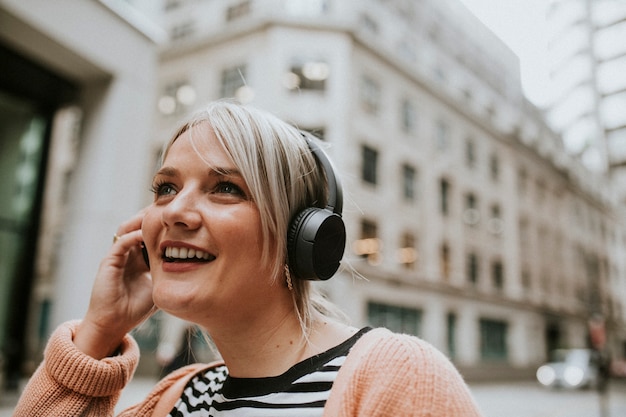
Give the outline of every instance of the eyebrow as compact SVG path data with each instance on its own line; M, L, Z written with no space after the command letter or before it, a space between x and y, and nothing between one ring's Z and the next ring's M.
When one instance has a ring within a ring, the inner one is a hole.
M177 175L179 171L175 168L167 167L163 167L156 173L154 177L160 176L173 177Z
M217 167L208 169L208 176L214 176L212 175L223 176L231 176L243 177L241 173L238 169L234 168L222 167L224 168ZM155 174L155 178L158 176L174 177L179 175L179 170L173 167L163 167Z

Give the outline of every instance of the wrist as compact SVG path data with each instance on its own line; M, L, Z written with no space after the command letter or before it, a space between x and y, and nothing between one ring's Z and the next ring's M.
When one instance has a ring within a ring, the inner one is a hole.
M98 360L120 354L120 349L125 335L117 335L104 332L93 325L83 322L78 325L75 331L73 339L73 343L80 351L93 358Z

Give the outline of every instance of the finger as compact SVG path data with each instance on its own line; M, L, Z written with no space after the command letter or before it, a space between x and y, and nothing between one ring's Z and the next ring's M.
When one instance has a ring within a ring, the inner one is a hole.
M130 232L141 228L141 226L145 212L145 209L143 209L126 221L121 224L118 228L116 234L117 236L121 236Z
M113 254L123 254L129 251L130 249L139 245L142 243L142 233L141 229L137 229L124 234L116 234L114 238L114 244L112 250Z
M135 267L142 267L139 269L149 269L149 264L142 252L143 239L142 238L142 230L135 230L118 237L116 242L112 245L108 255L105 259L104 262L111 266L126 268L131 265Z

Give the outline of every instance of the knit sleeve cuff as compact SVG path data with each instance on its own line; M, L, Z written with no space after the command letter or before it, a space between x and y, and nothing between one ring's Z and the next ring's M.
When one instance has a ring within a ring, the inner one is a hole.
M50 338L44 354L46 370L50 376L60 384L71 390L80 394L92 397L105 397L119 393L132 377L139 360L139 347L130 335L126 335L119 348L119 355L98 360L87 355L78 349L73 342L74 334L80 321L72 321L63 324L56 329Z

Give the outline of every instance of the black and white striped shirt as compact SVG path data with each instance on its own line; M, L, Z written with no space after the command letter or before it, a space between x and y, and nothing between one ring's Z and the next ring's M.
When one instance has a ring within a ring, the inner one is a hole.
M298 363L280 376L261 378L234 378L229 376L227 369L224 365L203 371L191 378L169 416L174 417L284 417L292 416L311 417L321 416L337 373L344 362L350 350L360 336L367 332L367 327L339 345L327 351Z

